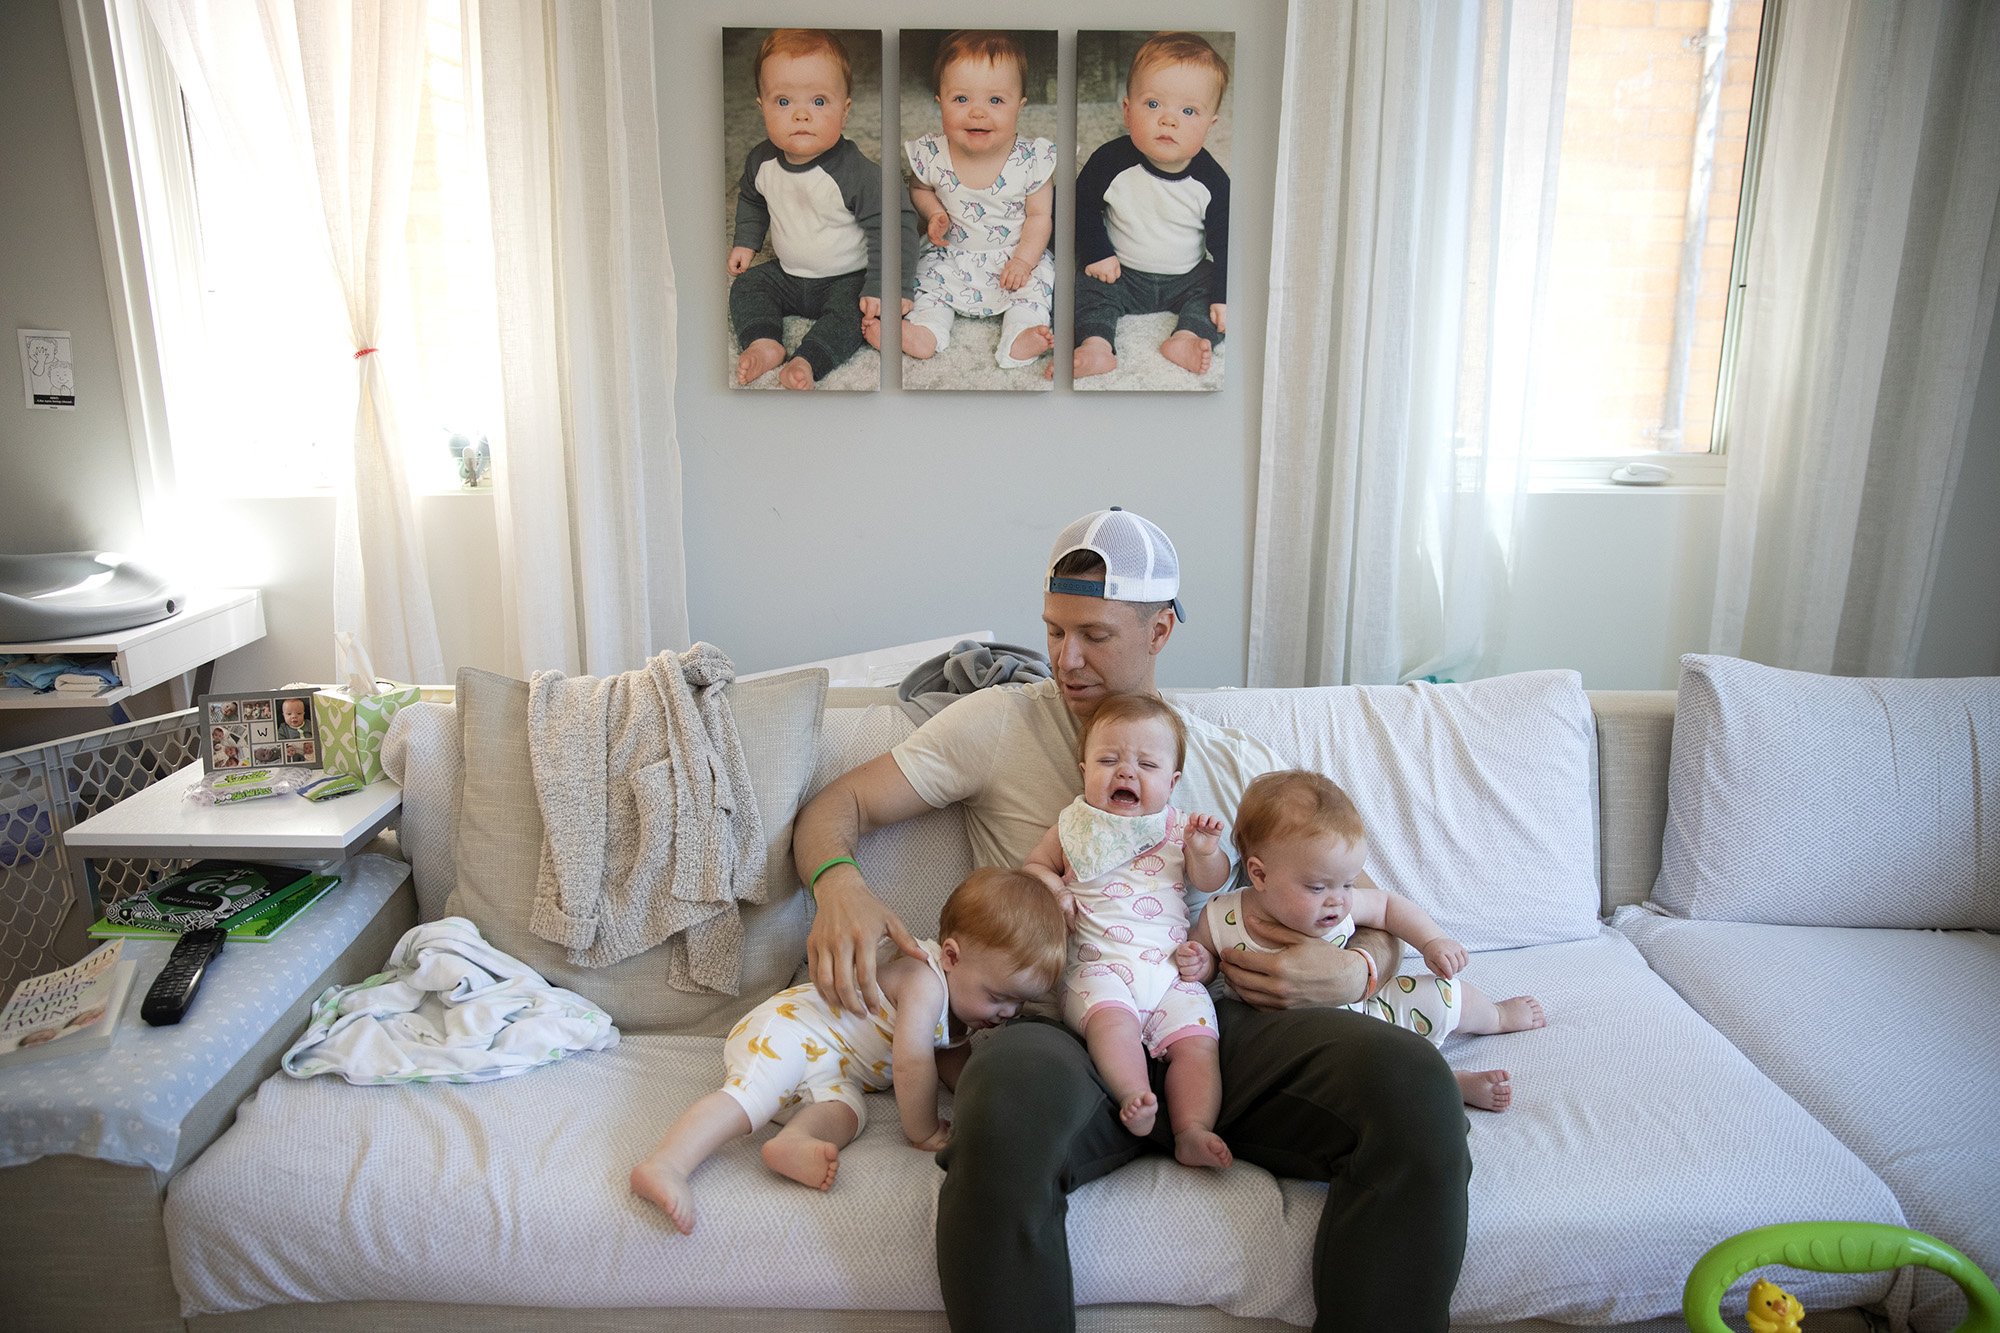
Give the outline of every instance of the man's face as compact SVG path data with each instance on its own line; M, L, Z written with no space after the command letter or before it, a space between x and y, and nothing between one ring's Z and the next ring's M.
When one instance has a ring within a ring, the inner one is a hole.
M822 51L803 55L772 54L761 67L759 105L769 141L794 165L802 164L834 147L839 141L851 104L834 58Z
M1155 657L1164 647L1175 623L1171 608L1143 616L1134 604L1097 597L1045 592L1043 617L1048 637L1048 655L1065 704L1078 719L1088 719L1102 699L1113 693L1154 693Z

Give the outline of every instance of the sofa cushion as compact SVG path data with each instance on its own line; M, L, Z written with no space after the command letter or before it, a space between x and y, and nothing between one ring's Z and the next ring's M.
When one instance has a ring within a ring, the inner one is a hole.
M873 891L918 937L934 937L942 902L973 868L961 805L953 804L863 835L856 852L859 868ZM882 755L916 728L916 719L889 691L832 691L861 699L859 706L837 707L830 702L823 723L819 761L810 785L808 800L846 772ZM885 694L891 702L868 702Z
M2000 1047L1990 1038L1993 1000L2000 995L2000 938L1978 933L1749 925L1679 920L1628 907L1614 919L1656 971L1704 1017L1883 1178L1901 1202L1910 1225L1960 1248L1983 1272L2000 1272L2000 1165L1991 1130L1995 1098L2000 1096ZM1941 1275L1917 1272L1915 1328L1955 1328L1965 1309L1955 1285Z
M696 1175L698 1226L685 1239L628 1191L627 1174L683 1107L718 1084L719 1040L647 1036L497 1084L355 1088L334 1080L269 1080L227 1133L174 1182L165 1213L176 1281L192 1314L292 1301L417 1301L512 1306L938 1309L933 1237L938 1168L903 1142L890 1093L870 1097L870 1121L825 1195L772 1176L755 1155L768 1130L727 1146ZM1498 995L1531 988L1549 1003L1551 1028L1503 1037L1456 1039L1445 1052L1455 1066L1511 1068L1517 1101L1505 1115L1472 1114L1471 1236L1452 1315L1459 1326L1541 1317L1567 1323L1619 1323L1674 1314L1690 1266L1714 1241L1741 1229L1801 1216L1901 1221L1887 1187L1649 972L1630 943L1608 929L1590 940L1480 956L1474 974ZM1308 1264L1325 1187L1276 1179L1249 1163L1210 1174L1152 1155L1072 1194L1068 1227L1079 1304L1214 1304L1235 1315L1311 1322ZM1814 1310L1874 1301L1890 1289L1886 1276L1801 1275L1792 1289Z
M1198 717L1246 731L1271 745L1283 762L1327 773L1350 793L1368 824L1368 873L1376 883L1410 897L1471 950L1492 950L1590 937L1598 930L1596 812L1592 780L1595 740L1591 710L1576 672L1544 670L1454 685L1168 692L1172 701Z
M459 672L457 702L465 773L456 842L456 882L447 910L472 920L490 943L533 967L554 985L577 991L603 1007L627 1031L670 1030L715 1034L788 982L803 955L810 912L790 861L792 823L814 763L827 676L823 670L809 670L733 684L728 692L768 845L763 904L742 908L744 935L740 992L736 997L675 991L667 982L667 950L654 949L605 968L571 965L563 948L533 935L527 927L537 883L543 830L530 766L527 724L528 685L520 680L469 669Z
M2000 763L2000 679L1884 680L1825 677L1721 657L1684 656L1674 728L1663 861L1652 900L1680 917L1757 923L1862 927L2000 928Z

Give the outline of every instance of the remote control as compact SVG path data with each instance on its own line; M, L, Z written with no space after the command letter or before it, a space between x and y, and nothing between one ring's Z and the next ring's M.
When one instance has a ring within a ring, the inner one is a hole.
M182 1019L198 988L208 964L222 950L227 932L219 926L186 932L174 946L163 969L148 991L141 1005L140 1015L147 1024L157 1026L177 1024Z

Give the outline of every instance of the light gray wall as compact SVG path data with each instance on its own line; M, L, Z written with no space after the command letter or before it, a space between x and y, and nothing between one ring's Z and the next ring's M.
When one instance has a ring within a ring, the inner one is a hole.
M14 0L0 16L0 196L0 428L0 551L15 553L92 548L131 549L143 534L104 276L65 41L55 0ZM68 329L71 333L78 406L71 412L25 408L16 330L24 328Z
M1106 0L1083 10L1062 0L1021 0L1005 12L1007 27L1061 29L1062 86L1073 84L1074 27L1154 29L1173 26L1236 30L1230 321L1246 334L1230 341L1226 386L1216 394L1071 393L1061 382L1053 394L906 393L892 384L873 394L737 394L725 383L720 345L726 333L719 197L706 183L722 178L720 28L801 24L891 29L949 27L954 16L913 0L854 5L772 0L748 16L739 3L696 0L658 9L661 113L667 180L693 183L666 198L680 313L678 413L685 495L692 633L724 646L749 670L985 627L1007 641L1041 644L1039 577L1056 531L1080 513L1119 503L1163 525L1181 552L1188 617L1161 663L1164 684L1234 683L1243 680L1259 402L1284 16L1279 0L1227 5ZM1066 379L1073 166L1065 166L1057 192L1059 375ZM1074 120L1066 106L1057 141L1069 163Z

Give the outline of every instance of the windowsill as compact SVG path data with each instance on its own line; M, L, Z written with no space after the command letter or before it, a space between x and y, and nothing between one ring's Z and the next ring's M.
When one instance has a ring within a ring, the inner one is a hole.
M1590 493L1720 495L1727 480L1727 457L1709 453L1660 453L1656 454L1537 460L1531 463L1526 488L1529 494ZM1665 468L1670 476L1655 484L1612 481L1612 472L1630 463Z

